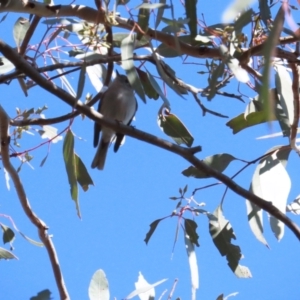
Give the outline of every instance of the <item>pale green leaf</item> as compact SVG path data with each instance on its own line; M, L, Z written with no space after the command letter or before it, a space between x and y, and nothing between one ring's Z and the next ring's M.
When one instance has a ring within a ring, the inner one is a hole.
M145 93L136 71L133 60L133 54L135 39L135 34L129 34L126 38L122 40L121 45L121 51L122 65L126 72L129 81L131 85L135 91L144 102L146 103Z
M91 300L109 300L110 298L109 286L108 281L104 272L101 268L94 273L90 282L89 289L88 288L89 298Z
M29 28L30 24L29 20L25 18L21 17L20 16L14 25L13 30L13 35L16 45L18 48L20 47Z

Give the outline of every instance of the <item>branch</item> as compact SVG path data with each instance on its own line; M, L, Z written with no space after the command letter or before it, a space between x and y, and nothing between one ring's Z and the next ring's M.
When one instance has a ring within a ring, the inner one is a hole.
M294 114L293 123L291 124L290 141L291 148L295 150L298 154L300 154L300 150L296 145L296 136L298 132L299 112L299 70L297 65L290 63L289 65L291 69L293 74L293 78L292 89L294 98L293 99Z
M40 86L52 94L56 96L75 109L79 112L84 114L91 119L100 124L110 128L117 132L130 136L134 138L148 143L178 155L184 158L206 174L219 180L229 187L234 192L250 201L284 223L287 227L291 229L300 241L300 228L285 215L269 202L244 189L227 176L206 165L205 163L194 156L195 149L184 148L165 140L159 138L155 136L113 120L106 118L102 115L76 99L53 83L48 81L35 70L24 58L19 56L12 48L0 40L0 50L6 58L10 60L17 67L23 70L23 72Z
M60 267L59 262L54 245L50 237L47 232L48 227L33 211L28 200L23 186L17 171L14 168L10 162L9 151L10 137L8 133L9 123L9 118L4 109L0 105L0 131L1 153L2 158L3 166L8 173L11 178L13 182L19 199L25 213L31 222L37 227L39 236L45 247L46 247L57 285L60 295L61 299L70 299L68 294Z

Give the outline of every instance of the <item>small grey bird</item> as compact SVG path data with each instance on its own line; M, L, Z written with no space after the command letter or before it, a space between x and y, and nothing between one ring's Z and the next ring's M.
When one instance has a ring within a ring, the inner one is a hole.
M111 83L99 102L98 111L106 117L120 122L129 126L137 110L137 102L134 93L134 91L125 75L120 75L117 71L117 76ZM103 170L108 149L112 139L116 136L116 139L114 147L114 152L117 152L124 137L123 134L114 132L113 129L108 128L97 123L94 123L94 147L98 147L97 151L93 160L91 167ZM99 141L99 137L102 130L100 142Z

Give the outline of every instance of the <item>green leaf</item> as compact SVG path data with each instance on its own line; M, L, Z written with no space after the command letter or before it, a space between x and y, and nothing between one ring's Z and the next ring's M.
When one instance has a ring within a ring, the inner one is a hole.
M215 222L210 221L209 226L209 230L214 243L217 248L222 256L226 256L230 269L234 272L237 277L242 278L248 278L252 277L250 270L246 267L239 264L239 262L242 257L241 251L239 246L232 244L231 240L236 238L231 225L228 220L227 221L223 215L221 206L218 206L214 213L218 220L218 224L214 221Z
M18 18L13 28L13 35L16 45L18 48L20 47L29 28L30 24L29 19L28 19L21 17L19 18Z
M262 20L265 26L268 27L270 23L271 17L272 19L270 8L268 4L268 0L260 0L258 1L259 3L260 17Z
M86 66L84 63L81 68L78 81L77 90L76 99L79 100L81 98L83 91L85 83Z
M138 24L142 31L146 33L148 29L150 14L149 8L146 6L152 4L144 3L135 8L138 9L139 7L138 20ZM139 30L137 33L137 40L140 40L144 35Z
M5 249L0 247L0 260L3 259L18 259L13 253Z
M150 79L149 78L148 73L143 71L139 69L136 69L137 72L140 80L143 86L145 93L148 97L148 98L157 100L159 97L159 95L151 83Z
M90 300L109 300L110 296L108 280L107 279L105 273L102 269L99 269L93 274L89 287L88 291Z
M207 98L209 100L213 99L215 95L217 90L216 87L218 82L218 78L222 76L224 72L225 66L224 62L220 62L218 66L213 71L209 80L209 92Z
M212 156L206 157L203 161L206 165L214 169L219 172L223 172L228 166L232 161L236 160L238 159L229 154L225 153L221 154L217 154ZM190 168L185 169L182 173L184 176L188 177L203 178L207 178L212 177L200 170L199 170L193 166L188 167Z
M115 47L119 47L120 49L123 40L128 37L128 33L126 32L121 32L117 33L113 33L113 46ZM136 39L134 45L133 44L134 48L135 49L139 48L144 47L149 44L149 43L148 39L144 36L139 40Z
M190 31L192 39L193 40L194 40L197 34L197 21L198 23L197 16L197 0L185 0L185 7L186 15L189 20L188 24Z
M155 28L157 28L159 24L160 23L163 16L164 11L165 7L163 6L159 8L158 9L156 16L155 24ZM162 4L166 4L166 0L159 0L159 3Z
M77 181L80 185L84 191L87 191L89 187L89 185L94 185L94 184L84 164L79 156L75 153L75 163L77 172L76 173L76 177Z
M71 131L72 130L68 130L66 136L64 140L63 149L63 155L66 169L69 183L70 187L70 191L72 199L75 201L77 213L79 217L81 217L79 205L78 192L77 180L76 167L76 160L74 150L74 137Z
M164 115L160 114L158 118L158 124L160 128L164 133L170 137L179 145L184 144L189 147L191 147L193 143L194 139L191 134L185 126L177 116L173 114L169 113L168 113L166 109Z
M3 242L4 244L13 242L14 238L15 238L15 234L14 234L13 230L6 226L2 224L0 224L1 228L3 232Z
M135 91L144 102L146 103L145 93L136 71L133 60L133 54L135 39L135 34L129 34L126 38L122 40L121 45L121 51L122 65L126 72L129 81L131 85Z
M198 242L199 236L196 231L197 227L198 227L197 223L193 220L189 219L184 219L184 225L186 233L189 237L190 241L194 244L199 247L200 246Z
M150 224L150 230L148 231L144 240L147 245L149 241L154 232L155 231L157 226L158 226L159 222L163 220L163 217L162 219L158 219L154 221Z
M37 296L31 297L30 300L50 300L54 298L51 298L51 294L50 290L46 289L42 291L37 294Z
M160 2L161 3L151 3L145 2L140 5L134 8L137 9L141 9L141 8L145 9L150 10L158 8L170 8L170 6Z
M283 7L280 7L278 12L273 23L273 27L266 41L264 46L262 56L263 54L265 65L264 63L264 68L262 76L262 83L259 94L259 100L262 104L263 102L264 112L268 121L271 121L273 118L273 113L274 103L271 102L268 97L269 93L270 67L272 63L271 59L274 55L274 52L281 34L282 29L284 21L284 15L285 13Z
M162 91L160 87L154 78L148 70L146 68L148 78L150 83L151 83L152 86L162 99L164 101L164 105L167 107L170 107L170 103L168 99L166 97Z

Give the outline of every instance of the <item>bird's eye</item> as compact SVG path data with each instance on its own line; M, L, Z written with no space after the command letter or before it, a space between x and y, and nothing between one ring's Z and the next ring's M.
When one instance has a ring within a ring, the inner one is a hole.
M125 83L129 84L129 82L127 78L125 79Z

